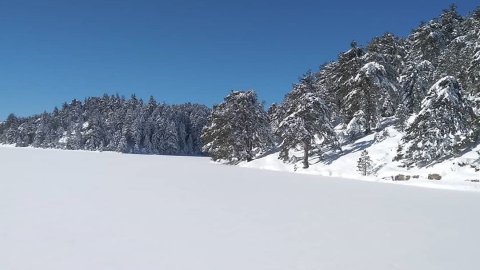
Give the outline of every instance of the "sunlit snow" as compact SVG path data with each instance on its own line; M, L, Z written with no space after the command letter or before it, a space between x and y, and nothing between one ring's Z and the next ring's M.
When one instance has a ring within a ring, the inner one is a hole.
M214 164L206 158L163 156L125 155L117 153L50 150L0 147L0 269L13 270L33 269L37 270L174 269L237 270L320 269L370 270L401 269L478 269L480 265L477 256L480 240L478 207L480 203L480 193L431 189L262 170Z

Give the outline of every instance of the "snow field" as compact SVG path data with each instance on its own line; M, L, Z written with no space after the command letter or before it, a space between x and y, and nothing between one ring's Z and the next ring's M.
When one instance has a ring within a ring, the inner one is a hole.
M0 147L0 269L12 270L35 269L46 270L121 269L257 269L261 270L288 269L478 269L480 265L477 255L480 240L479 193L431 189L243 168L213 164L207 158L129 155L108 153Z

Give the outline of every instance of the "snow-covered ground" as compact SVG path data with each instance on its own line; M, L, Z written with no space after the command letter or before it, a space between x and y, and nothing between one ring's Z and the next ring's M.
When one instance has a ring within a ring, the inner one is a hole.
M477 256L480 245L480 193L422 188L244 168L214 164L205 158L128 155L92 152L12 148L0 147L0 270L83 270L180 269L231 270L326 269L365 270L406 269L480 269L480 261Z
M371 134L342 147L343 154L328 152L320 161L318 157L310 160L311 166L307 169L302 169L302 162L300 159L296 164L286 163L278 159L278 152L263 157L248 163L244 162L238 165L243 167L258 168L279 171L284 171L327 176L341 177L355 179L420 186L434 188L480 191L480 183L471 180L480 181L480 145L468 152L457 158L453 158L424 168L408 168L400 167L401 163L392 161L397 153L397 148L403 135L390 125L378 133L382 133L386 130L388 135L385 139L380 141L375 139L375 134ZM357 162L363 150L367 150L374 164L376 174L365 177L360 174L357 169ZM409 181L393 181L391 178L400 174L410 176ZM443 178L440 180L428 180L428 174L438 174ZM303 153L300 151L295 154L302 157Z

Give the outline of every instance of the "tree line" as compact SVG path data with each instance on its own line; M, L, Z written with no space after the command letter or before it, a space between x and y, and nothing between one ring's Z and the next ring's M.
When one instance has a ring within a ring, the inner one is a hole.
M129 99L117 96L91 97L82 102L75 100L52 112L23 118L12 114L0 126L0 143L49 148L119 151L127 153L199 155L208 154L212 159L234 163L251 160L275 150L279 150L279 158L286 162L303 161L303 167L308 169L311 156L321 157L326 151L341 151L342 146L368 134L379 132L385 119L393 119L396 128L404 133L396 158L406 166L422 166L459 154L477 144L479 140L480 88L480 8L465 17L461 17L453 5L437 17L417 26L406 39L389 33L374 38L363 47L352 41L349 51L340 53L335 61L322 65L319 70L303 74L282 101L265 109L254 91L233 91L226 96L223 102L210 108L195 104L173 105L159 104L152 98L146 103L134 96Z
M77 100L64 104L60 109L56 108L50 113L45 112L41 114L28 117L20 117L10 114L4 122L0 124L0 142L6 144L13 144L20 147L31 146L43 148L53 148L79 150L113 151L128 153L181 155L200 155L202 144L200 136L210 111L207 106L195 104L171 105L159 103L151 96L147 103L133 95L130 99L114 95L105 95L101 97L89 97L82 102Z

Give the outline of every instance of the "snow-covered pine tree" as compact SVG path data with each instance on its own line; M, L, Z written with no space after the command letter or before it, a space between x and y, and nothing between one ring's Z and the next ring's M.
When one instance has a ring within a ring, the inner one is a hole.
M424 23L414 30L407 40L409 49L406 59L406 64L400 80L405 93L403 99L411 113L417 113L420 109L421 102L426 95L429 88L439 79L447 75L456 77L463 83L462 75L458 73L457 62L461 57L460 55L453 55L447 51L453 52L463 45L458 46L454 44L450 45L452 41L461 34L461 26L463 19L457 12L455 5L451 5L449 9L444 10L439 17ZM454 56L455 61L447 60L445 60ZM452 48L448 49L449 45ZM455 70L455 72L450 71Z
M395 124L396 129L403 132L406 126L406 122L408 119L410 115L408 109L404 103L400 103L398 107L395 115L397 120Z
M203 151L209 154L213 160L226 160L230 162L247 161L251 161L258 155L270 149L273 145L270 127L267 114L264 110L262 105L258 101L255 91L234 91L225 97L224 102L214 107L208 119L208 124L203 130L201 138L204 144Z
M369 175L373 173L373 163L371 159L367 150L363 150L365 151L362 151L361 155L357 162L357 168L360 173L364 176L365 176Z
M282 109L281 106L278 105L274 103L274 104L271 105L267 111L268 119L271 127L272 133L276 133L275 132L278 127L280 121L279 117L280 118L282 114L281 109Z
M352 41L351 48L347 51L339 55L337 61L326 65L323 68L319 73L320 81L329 93L328 99L332 99L336 106L335 110L342 112L347 105L345 103L345 97L350 93L351 89L350 80L355 77L359 70L365 63L363 56L365 53L363 49L359 47L355 41ZM330 100L326 100L327 104L331 102Z
M468 93L478 97L480 96L480 7L478 7L472 14L469 18L464 21L463 26L464 37L463 42L465 43L465 47L458 53L462 55L463 62L468 63L461 66L467 66L462 75L463 81L460 82L464 85L465 89Z
M411 166L415 164L419 166L425 166L432 162L457 154L476 140L474 130L479 128L475 126L477 120L472 108L469 103L463 96L463 89L457 80L453 77L448 76L441 79L431 87L427 96L422 102L422 110L410 119L402 141L404 146L398 156L404 158L404 165Z
M324 101L327 107L331 109L333 125L343 122L343 116L340 110L340 101L338 100L339 96L335 91L338 91L339 82L335 80L337 79L339 74L335 75L337 71L338 65L336 62L331 62L329 63L325 63L321 66L319 71L315 75L317 79L315 87L317 91L321 97Z
M457 13L455 5L451 5L449 9L444 10L440 17L432 20L425 24L420 25L417 29L415 29L408 39L410 48L409 59L410 60L418 63L424 60L429 61L433 66L437 66L439 58L442 52L453 38L457 35L456 31L463 18Z
M383 113L387 115L393 114L394 106L395 108L394 102L396 102L396 86L386 78L386 72L383 66L375 62L369 62L363 66L355 77L350 81L351 89L350 93L344 97L344 113L348 116L347 120L351 120L359 111L363 111L364 121L364 130L365 134L370 133L372 129L376 127L380 117Z
M49 117L48 113L44 112L37 120L37 126L32 144L32 146L37 147L41 147L46 138L46 136L48 132L48 124L50 120Z
M0 141L3 141L4 139L2 137L5 132L6 128L5 122L4 121L0 121Z
M405 66L405 69L403 73L400 78L400 83L403 89L402 102L407 108L409 113L419 112L421 103L427 94L429 88L433 82L435 68L433 66L428 60L424 60L419 62L413 61L408 61Z
M280 139L280 146L281 150L279 158L285 161L289 160L289 151L298 147L302 149L304 153L303 158L303 168L309 168L308 158L311 153L312 148L318 144L321 146L336 146L337 140L331 122L331 110L328 108L315 87L316 83L315 75L309 72L301 78L299 83L294 85L293 89L285 98L282 104L283 117L278 126L276 134Z
M386 77L391 81L395 81L403 69L405 64L404 62L407 54L406 41L398 37L391 33L386 33L382 36L373 38L371 42L367 46L367 52L364 57L367 62L376 62L384 66L386 73Z
M480 96L480 7L478 7L473 13L471 17L467 22L468 28L467 37L472 40L473 54L470 64L468 68L468 73L467 80L466 84L471 93L472 93L478 97Z
M188 138L191 142L191 148L193 152L201 150L203 145L201 138L202 130L207 124L208 115L210 114L210 109L209 109L203 105L193 104L186 104L185 107L189 113L186 114L188 122L187 134L189 134L189 138ZM189 153L184 153L187 154Z
M31 145L33 143L35 134L35 126L34 121L26 121L23 123L18 127L19 135L17 138L16 143L17 146L24 147Z
M18 128L19 126L22 122L22 120L20 119L12 113L10 114L9 114L6 120L3 124L3 132L1 138L3 143L8 144L15 144L17 139L18 133Z
M462 85L466 93L470 94L474 94L478 93L479 82L477 80L480 76L480 64L479 57L475 57L476 53L480 50L480 19L475 16L475 12L470 16L465 19L451 19L455 17L455 13L448 12L444 13L445 21L453 21L457 23L450 23L449 26L452 37L451 41L442 52L439 58L439 64L435 73L437 78L440 78L446 76L455 76Z

